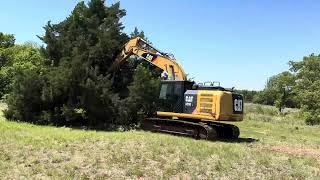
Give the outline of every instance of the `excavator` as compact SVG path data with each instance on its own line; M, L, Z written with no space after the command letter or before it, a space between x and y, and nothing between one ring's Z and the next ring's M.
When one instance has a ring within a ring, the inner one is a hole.
M146 61L159 68L163 71L161 76L162 78L159 99L160 100L159 109L154 116L144 119L141 125L143 130L173 134L177 135L190 136L198 139L215 140L219 138L238 138L240 132L238 127L231 123L243 120L243 99L242 95L236 93L231 89L226 89L220 86L220 83L214 82L209 82L196 84L194 81L189 81L181 65L176 60L172 54L165 53L157 49L145 40L139 37L131 39L126 43L114 62L111 67L112 72L116 72L125 61L131 56L135 56Z

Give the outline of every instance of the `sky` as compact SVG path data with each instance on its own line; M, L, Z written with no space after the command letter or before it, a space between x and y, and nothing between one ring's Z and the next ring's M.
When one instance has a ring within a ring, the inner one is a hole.
M126 33L130 33L136 27L144 31L149 40L159 49L165 52L172 53L190 77L194 77L196 82L213 81L219 81L223 87L235 87L239 89L259 90L263 89L268 77L289 69L288 62L292 60L297 61L312 53L320 54L320 1L316 0L263 0L200 0L120 0L121 8L125 9L127 14L122 20ZM37 35L44 35L43 26L49 21L57 23L65 19L72 11L78 0L31 0L25 1L17 0L1 1L0 20L0 32L15 34L16 42L20 44L29 41L42 44ZM117 0L107 0L105 4L109 5L119 1Z

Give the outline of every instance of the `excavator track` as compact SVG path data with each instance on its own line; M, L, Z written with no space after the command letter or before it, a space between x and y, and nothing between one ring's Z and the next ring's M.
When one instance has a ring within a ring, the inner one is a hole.
M213 140L222 139L238 138L239 134L239 128L233 125L220 123L191 122L189 121L179 119L175 120L175 119L150 118L149 118L146 118L142 123L142 129L148 131L166 133L184 136L192 137L196 139Z

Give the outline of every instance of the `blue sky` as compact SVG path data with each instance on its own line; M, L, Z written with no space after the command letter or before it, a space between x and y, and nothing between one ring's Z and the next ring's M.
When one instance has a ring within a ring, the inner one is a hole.
M319 54L320 48L320 1L306 0L302 1L294 0L270 0L266 1L248 0L204 0L200 1L194 0L159 0L155 1L145 0L122 0L121 5L127 12L127 16L122 19L123 23L126 27L124 31L130 33L136 26L143 30L156 47L164 51L173 53L188 74L197 81L220 81L224 87L235 87L239 89L263 89L268 77L288 69L288 60L300 60L304 56L313 53ZM0 22L0 32L14 33L19 44L27 41L42 42L35 36L44 34L43 27L49 19L55 24L68 16L78 1L74 0L44 0L40 1L36 0L23 1L17 0L1 1ZM106 1L108 5L118 0Z

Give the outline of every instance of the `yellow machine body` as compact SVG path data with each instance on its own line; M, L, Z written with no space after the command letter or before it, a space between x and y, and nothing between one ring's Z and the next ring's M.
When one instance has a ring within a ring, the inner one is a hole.
M188 119L197 119L205 121L232 121L230 122L239 121L243 120L243 113L239 113L243 111L243 103L239 100L235 100L239 102L235 102L232 92L224 91L200 90L197 93L196 106L192 112L177 113L171 112L166 112L158 111L156 116L164 117L168 117ZM235 109L239 110L237 113ZM184 102L187 103L189 102Z

